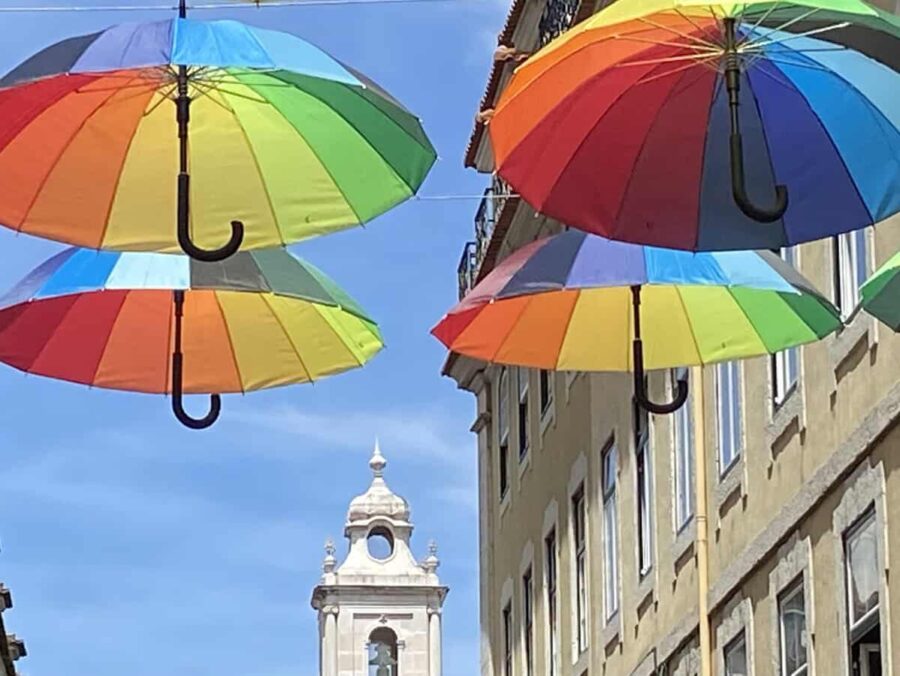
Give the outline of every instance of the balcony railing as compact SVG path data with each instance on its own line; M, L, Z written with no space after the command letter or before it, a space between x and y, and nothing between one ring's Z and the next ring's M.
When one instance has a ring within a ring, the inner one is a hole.
M492 178L491 186L487 188L476 212L474 221L475 239L465 244L458 268L459 299L462 299L477 282L481 266L492 238L496 224L511 193L508 185L495 174Z
M570 28L575 20L581 0L547 0L545 7L539 22L539 34L540 46L542 47Z

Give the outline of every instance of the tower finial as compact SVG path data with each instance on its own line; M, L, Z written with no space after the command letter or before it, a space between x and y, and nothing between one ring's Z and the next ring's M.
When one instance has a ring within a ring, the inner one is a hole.
M379 440L376 438L373 454L369 462L369 465L375 477L380 479L383 475L383 472L387 462L381 452Z
M329 537L325 543L325 556L323 560L323 572L328 573L334 572L337 561L335 555L336 550L333 540Z
M437 543L433 540L430 540L428 547L428 555L422 563L422 566L428 574L434 574L437 570L440 564L440 561L437 555L438 551Z

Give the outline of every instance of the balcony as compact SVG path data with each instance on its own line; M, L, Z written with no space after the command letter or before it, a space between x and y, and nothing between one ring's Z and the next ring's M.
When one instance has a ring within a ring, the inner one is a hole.
M544 46L570 28L578 17L581 0L547 0L545 7L539 22L539 35L540 47Z
M458 267L458 291L461 300L479 280L482 266L488 254L496 226L511 195L509 187L499 176L493 175L491 184L485 191L476 213L474 221L475 239L465 243Z

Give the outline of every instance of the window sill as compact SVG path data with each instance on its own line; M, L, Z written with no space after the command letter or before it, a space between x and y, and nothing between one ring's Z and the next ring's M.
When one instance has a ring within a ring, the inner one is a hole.
M620 638L622 634L621 629L621 611L617 610L615 614L607 621L601 633L601 643L608 654L620 642Z
M636 592L636 597L638 601L636 608L636 612L639 619L642 617L655 601L655 585L656 579L655 569L653 568L646 572L640 580Z
M671 552L673 564L677 572L685 563L684 558L692 549L696 540L697 530L696 519L692 516L688 523L676 534L672 545Z
M547 430L550 426L555 424L555 402L552 398L547 407L541 412L540 419L540 424L541 444L543 447L543 438Z
M805 430L804 415L805 402L802 388L798 382L785 399L772 411L771 420L766 426L766 444L771 451L773 459L785 447L790 438L789 432L801 433Z
M529 446L522 455L519 456L518 463L518 477L519 481L517 486L517 490L521 490L522 486L522 477L531 465L531 448Z
M511 500L509 487L507 487L506 491L501 498L499 508L499 516L501 519L504 517L510 506Z
M741 454L732 464L727 470L725 474L719 480L715 488L715 500L717 509L721 515L726 509L728 503L735 494L743 494L743 488L744 460L743 450Z

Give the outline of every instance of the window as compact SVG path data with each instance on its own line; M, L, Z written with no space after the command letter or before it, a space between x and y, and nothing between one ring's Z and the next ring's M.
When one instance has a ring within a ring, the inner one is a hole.
M577 644L579 653L584 652L588 646L587 612L588 606L587 583L586 530L586 512L584 487L582 484L572 498L572 518L575 552L576 621Z
M740 363L736 362L730 362L717 365L717 410L718 432L719 470L722 477L737 460L741 455L743 430L742 420L741 381Z
M504 368L501 373L499 382L498 407L499 451L499 487L501 501L507 493L509 486L509 381L508 370Z
M557 587L557 551L556 532L554 528L546 537L544 542L545 558L548 636L548 645L549 663L548 676L556 676L557 672L558 648L558 610Z
M781 676L805 676L807 672L807 644L808 640L806 624L806 617L803 578L801 577L793 585L780 595L778 602Z
M604 563L605 581L604 599L605 616L607 620L611 619L618 610L618 545L617 522L617 492L616 488L617 454L615 444L611 443L602 454L602 495L603 505Z
M772 356L772 364L773 402L776 407L781 405L795 389L799 380L800 354L798 346L777 353ZM795 266L796 258L794 246L780 249L780 257L791 266Z
M519 458L522 459L526 454L528 449L529 443L528 392L529 386L529 370L522 368L518 368L518 420L519 442Z
M637 512L638 535L637 539L639 576L643 577L652 569L653 561L653 524L652 511L653 507L652 476L652 467L650 443L650 424L649 413L635 401L633 405L633 412L635 443L637 494Z
M368 662L368 676L398 676L398 642L396 633L388 627L379 627L371 632L367 646Z
M880 576L875 513L873 508L846 532L845 539L845 567L851 663L854 674L873 676L881 674L881 659L879 603Z
M747 656L746 639L743 631L724 648L725 676L747 676L748 672L747 663Z
M523 638L525 669L525 676L532 676L534 671L533 666L533 650L534 644L533 637L533 615L534 611L533 596L533 578L532 569L529 567L522 579L523 619Z
M694 514L694 436L691 406L692 397L689 396L687 403L676 411L673 418L674 464L674 525L676 533L681 531L690 521ZM673 392L677 386L677 376L673 370L672 375Z
M833 268L834 276L835 304L845 319L853 313L860 301L859 289L868 277L869 272L867 243L868 229L863 229L837 236L833 240Z
M539 370L539 390L541 413L542 419L549 410L553 402L554 390L554 376L550 371L544 370Z
M503 632L503 648L504 652L503 667L503 676L513 676L512 661L513 650L512 641L513 637L512 628L512 606L510 601L505 607L502 612Z

